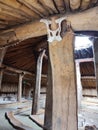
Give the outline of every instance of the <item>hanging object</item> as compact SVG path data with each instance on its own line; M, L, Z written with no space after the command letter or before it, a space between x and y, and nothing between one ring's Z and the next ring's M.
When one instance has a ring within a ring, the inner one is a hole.
M55 20L55 22L58 26L59 27L55 30L51 30L52 20L45 19L41 19L40 22L42 22L46 24L48 36L48 42L50 42L50 43L54 41L54 40L61 41L62 40L61 33L61 25L62 21L66 20L66 17L62 17L60 18Z

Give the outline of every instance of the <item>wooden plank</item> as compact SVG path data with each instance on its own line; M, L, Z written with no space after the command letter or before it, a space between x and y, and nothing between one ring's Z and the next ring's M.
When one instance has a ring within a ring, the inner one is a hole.
M41 105L39 103L40 99L40 95L41 83L41 79L42 67L42 63L45 52L45 50L42 51L44 52L41 52L38 58L37 62L37 66L36 79L36 83L34 93L33 105L32 110L32 114L37 114L38 111L40 107L39 105Z
M49 130L77 130L77 101L76 96L77 98L76 83L75 69L74 62L74 53L73 48L74 36L72 30L70 29L71 30L67 31L65 35L61 41L54 41L51 43L49 43L49 52L51 67L52 80L50 82L50 77L49 80L50 83L49 83L52 87L51 92L52 96L50 99L50 105L52 105L50 109L52 111L48 112L50 113L50 118L52 113L52 119L50 119L51 123L51 126ZM55 27L55 26L51 26L53 30ZM49 128L46 125L47 129ZM52 97L52 101L51 103L51 99ZM49 114L48 115L49 117Z
M0 44L1 46L12 43L13 42L15 43L17 41L22 41L29 38L33 37L37 37L40 36L45 35L47 34L45 24L43 23L38 22L40 21L36 21L34 22L33 22L19 26L9 30L3 31L0 32ZM98 17L97 13L98 7L94 7L94 8L88 10L81 13L67 15L67 18L66 19L71 22L71 25L74 31L78 31L82 30L83 31L87 30L98 31ZM9 38L8 36L10 32L11 32L11 34ZM76 19L81 19L81 21L77 22L79 21Z

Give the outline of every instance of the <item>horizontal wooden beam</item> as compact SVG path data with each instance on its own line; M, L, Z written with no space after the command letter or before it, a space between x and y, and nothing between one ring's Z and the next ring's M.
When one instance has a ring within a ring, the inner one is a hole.
M22 73L27 74L32 76L34 75L30 72L18 69L11 67L8 66L3 64L2 67L3 68L12 72L18 73L21 74Z
M94 63L94 58L86 58L84 59L76 59L75 61L76 63L79 62L77 63L85 62L89 62L93 61Z
M30 22L26 24L21 25L5 31L1 31L0 34L0 47L7 45L12 44L16 42L20 42L24 40L29 38L42 36L47 34L46 28L45 24L40 22L38 20L34 22ZM65 15L66 16L66 20L70 22L73 30L76 31L98 31L98 13L97 15L98 10L98 6L93 8L92 8L82 12L78 13ZM62 16L57 16L60 17Z
M86 79L91 80L89 79L94 80L97 78L94 76L82 76L81 79L84 80L88 80Z
M30 72L18 69L11 67L8 66L3 64L1 67L1 69L5 69L15 73L19 73L17 74L24 73L26 75L36 76L35 75L35 74ZM42 75L41 74L42 78L46 78L47 76L43 74Z

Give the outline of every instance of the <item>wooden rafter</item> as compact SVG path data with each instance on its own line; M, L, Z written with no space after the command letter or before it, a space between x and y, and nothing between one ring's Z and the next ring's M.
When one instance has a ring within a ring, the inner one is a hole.
M34 37L43 36L41 35L46 35L47 33L46 28L44 24L39 22L40 21L34 21L36 22L32 22L22 25L23 26L19 26L9 30L3 31L0 33L0 46L2 46L13 43L13 42L22 41L29 38ZM72 25L73 30L78 31L82 31L80 30L84 31L87 30L98 31L98 17L97 13L98 7L96 7L91 9L90 9L81 13L67 15L67 18L66 19L71 22L71 27ZM80 19L80 21L77 20Z

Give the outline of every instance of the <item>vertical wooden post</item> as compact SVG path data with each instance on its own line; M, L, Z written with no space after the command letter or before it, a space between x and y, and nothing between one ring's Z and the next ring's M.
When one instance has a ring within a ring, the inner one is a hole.
M95 71L96 79L96 83L97 95L98 97L98 38L94 40L94 52L95 64Z
M19 81L18 88L17 101L21 102L22 92L22 81L24 74L19 74Z
M1 49L0 50L0 68L2 65L2 63L7 50L7 48L3 48ZM2 81L3 75L3 69L1 69L0 72L0 90L1 88Z
M1 91L1 87L3 75L3 69L1 69L0 72L0 89Z
M76 62L76 70L77 84L77 93L78 107L78 112L80 112L81 105L82 95L82 89L81 78L80 67L80 63L76 60L75 64Z
M32 110L31 114L36 114L38 112L39 106L40 95L41 81L42 65L42 63L45 52L45 50L42 51L44 52L41 52L39 56L37 61L37 65L36 78L36 83L34 92L34 96L33 103Z
M1 49L0 50L0 67L1 67L5 54L7 50L7 48L3 48Z
M50 112L47 115L45 119L46 124L45 124L48 130L48 126L47 124L50 123L49 126L49 130L77 130L77 94L76 79L75 72L74 57L73 44L74 40L74 36L72 30L70 29L65 35L61 41L54 41L50 43L49 44L49 53L51 68L52 73L51 71L52 76L51 81L49 77L50 86L49 87L53 86L52 87L51 91L50 89L48 90L52 92L51 93L50 101L49 101L48 102L48 106L50 102L50 111L48 111L48 107L47 107L46 108L46 112ZM49 96L50 92L48 93L47 91L47 96ZM48 100L50 99L48 97ZM53 30L55 29L54 27ZM51 117L52 114L52 119ZM50 122L49 120L50 117ZM51 100L52 98L52 102ZM52 26L51 27L52 29ZM47 103L46 105L47 106Z
M53 88L52 84L53 86L52 80L53 82L52 77L52 73L50 61L50 57L48 60L48 81L47 88L46 92L47 90L46 101L45 112L44 125L47 129L47 130L51 130L52 126L52 106L53 104L52 105L53 101L53 97L52 93L53 89L52 91Z

